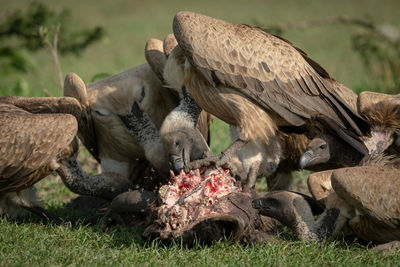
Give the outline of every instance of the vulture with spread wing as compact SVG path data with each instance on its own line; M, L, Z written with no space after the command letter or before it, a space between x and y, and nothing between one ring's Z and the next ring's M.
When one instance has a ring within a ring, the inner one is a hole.
M336 134L363 154L367 153L365 146L359 139L368 129L368 124L342 99L337 91L337 82L330 78L327 72L303 52L284 39L266 33L255 27L227 22L191 12L180 12L174 18L173 29L178 45L171 54L183 74L184 84L199 107L216 116L229 124L239 126L240 130L239 138L220 156L191 163L189 167L194 168L214 162L220 166L229 161L232 154L236 152L248 141L259 141L267 143L278 129L309 128L316 118L331 127ZM180 147L181 152L191 148ZM178 125L172 125L167 128L173 129ZM177 146L183 143L174 141ZM177 156L184 157L183 153Z

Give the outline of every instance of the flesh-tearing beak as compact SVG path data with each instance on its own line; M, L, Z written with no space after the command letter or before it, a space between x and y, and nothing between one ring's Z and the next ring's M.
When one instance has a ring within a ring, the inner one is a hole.
M181 156L171 155L170 158L170 162L172 166L172 169L177 176L184 167L184 162Z
M314 157L313 151L308 149L304 153L301 157L299 161L299 166L302 170L303 169L308 166L308 165L310 162Z

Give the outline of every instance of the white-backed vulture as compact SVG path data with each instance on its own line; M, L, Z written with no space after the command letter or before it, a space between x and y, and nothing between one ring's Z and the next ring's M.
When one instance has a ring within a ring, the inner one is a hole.
M400 132L400 100L399 96L394 96L369 92L362 92L359 97L358 102L358 108L359 112L371 126L371 135L363 136L362 140L368 149L368 154L372 156L378 155L390 147L392 151L387 152L398 154L396 151L398 136ZM341 139L329 133L326 133L311 140L306 151L302 156L299 162L301 168L305 168L327 162L334 163L342 167L348 167L358 165L364 156Z
M163 83L165 88L175 95L181 100L183 98L182 89L183 84L176 83L181 80L180 77L175 77L175 75L180 73L175 72L168 66L172 63L166 59L169 59L169 55L173 50L177 44L176 40L173 34L168 34L163 43L161 40L155 39L151 39L146 42L145 51L145 56L148 63L159 78ZM209 145L210 140L209 129L210 122L212 121L212 116L208 113L204 111L200 111L196 124L197 129L198 129Z
M37 201L34 184L59 168L59 162L77 152L77 143L74 139L78 128L77 120L71 114L77 114L82 112L80 105L74 98L22 98L9 96L11 97L0 97L0 214L13 218L23 214L25 209L47 218L57 220L57 217L52 215L40 207Z
M181 157L175 157L177 148L176 142L182 141L182 146L189 147L185 152L188 156L187 159L196 159L204 157L210 153L208 144L210 140L209 131L209 125L213 117L208 113L199 109L191 97L183 87L181 73L175 69L175 58L169 54L174 53L177 43L173 34L169 34L163 42L157 39L151 39L147 41L145 51L146 59L153 70L158 76L162 76L161 80L163 81L165 89L179 96L180 100L180 104L165 118L160 131L164 132L170 125L174 125L182 120L183 124L173 130L168 130L167 134L162 134L164 146L167 152L170 156L170 161L175 163L172 166L175 172L179 172L179 169L183 168L184 163ZM190 144L185 144L185 142L190 142Z
M257 142L249 142L238 152L238 156L242 164L244 175L242 174L246 179L242 180L250 188L255 185L256 177L267 177L268 190L284 190L288 188L292 180L292 171L299 171L299 160L305 151L308 144L311 140L304 134L287 133L277 130L276 136L272 136L268 144ZM358 96L351 90L337 82L333 83L336 91L340 96L352 109L356 110ZM319 171L327 169L337 168L343 166L336 163L331 163L336 161L316 166L310 166L306 169L313 171ZM338 138L338 142L345 144L345 148L353 150L347 143ZM231 133L232 140L237 140L237 135L232 137L232 130ZM229 127L232 129L236 127Z
M159 168L166 165L160 163L160 153L152 153L149 151L158 149L143 148L129 131L119 117L119 115L128 114L134 102L138 102L143 109L151 118L156 127L159 128L166 115L177 105L178 101L174 95L163 87L161 83L149 65L144 64L121 73L91 84L85 85L83 81L74 73L68 74L65 81L64 90L64 95L76 97L84 107L88 111L93 122L92 128L88 130L80 127L78 131L81 138L86 147L91 151L97 151L97 153L91 153L101 162L102 172L112 172L123 176L129 178L134 171L136 158L146 158L154 167ZM91 149L87 144L91 145L95 148ZM168 172L168 169L160 171Z
M230 124L240 127L240 137L221 155L189 164L191 168L214 163L220 165L230 161L230 157L249 141L258 141L268 143L271 136L274 136L278 127L287 130L296 128L309 128L316 117L325 122L343 139L362 153L366 153L366 149L359 139L368 129L368 125L349 105L345 103L336 90L335 81L331 79L326 71L303 52L281 38L266 33L255 27L231 23L190 12L180 12L174 17L173 29L178 45L171 53L166 64L174 58L176 70L181 72L183 79L179 84L184 84L197 104L203 109ZM177 156L183 157L182 151L190 148L184 147ZM177 128L180 124L170 125L171 130ZM161 137L169 131L161 132Z
M398 196L400 171L399 166L399 159L380 155L379 157L369 161L363 166L352 167L315 173L310 177L308 183L310 191L315 199L327 208L315 222L308 203L297 201L286 201L293 196L293 192L281 192L277 194L272 193L265 198L254 201L262 214L276 218L290 227L303 239L319 241L324 240L348 225L359 238L367 242L382 243L391 242L395 240L400 240L400 200ZM286 216L279 215L279 210L284 211ZM295 228L299 225L306 226Z
M111 200L119 194L135 187L128 179L130 177L126 177L114 172L107 172L93 176L85 173L76 159L78 152L77 143L74 148L74 153L70 153L62 157L57 158L58 165L52 164L58 168L52 168L58 173L66 186L72 191L79 194L89 195ZM78 128L89 129L91 117L87 109L82 106L75 98L69 97L41 97L33 98L25 97L8 96L0 98L0 102L4 104L12 105L28 112L29 112L39 120L40 116L48 116L47 121L53 118L57 119L56 115L66 115L65 126L58 125L59 129L65 131L67 137L69 132L68 127L68 118L78 124L76 129L71 126L71 130L74 130L74 137ZM19 150L24 148L21 140L21 147L11 142L6 148ZM27 138L26 142L31 141L29 135L29 130L16 128L16 130L21 131L21 134L25 133ZM45 137L47 136L43 132L47 130L38 123L36 130ZM52 148L43 144L41 148L42 153L52 153L45 150ZM28 145L26 153L30 153L30 148ZM65 123L61 119L58 124ZM57 139L48 141L54 141L56 146ZM57 134L63 134L60 132L54 130ZM19 158L20 162L24 163L23 159ZM44 177L50 173L43 173ZM49 134L53 133L50 128ZM84 137L88 136L86 131ZM54 114L56 113L65 113L63 114ZM5 143L8 140L3 139ZM50 124L49 126L57 127ZM36 156L40 157L41 153ZM35 155L30 156L35 157Z

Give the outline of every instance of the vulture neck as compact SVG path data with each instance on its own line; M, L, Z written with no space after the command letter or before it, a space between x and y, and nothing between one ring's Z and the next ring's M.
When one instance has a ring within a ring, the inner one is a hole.
M341 167L348 167L357 166L363 158L363 155L357 151L357 150L347 144L343 146L337 145L339 146L334 146L334 151L330 154L332 155L331 162L336 164Z
M295 231L299 237L300 237L304 240L321 242L321 241L325 240L331 236L335 232L336 228L337 221L339 214L339 210L335 209L327 209L320 215L317 221L315 221L311 212L307 212L302 214L296 213L296 218L297 216L296 223L294 226Z
M111 200L119 194L128 191L129 189L133 189L133 185L129 181L129 180L117 177L109 177L106 173L93 176L88 174L82 170L81 165L77 161L75 157L71 157L60 165L60 167L57 171L65 185L73 192L78 194L83 195L98 197L104 199Z
M190 94L187 90L185 86L183 86L182 89L183 97L181 100L179 105L171 112L171 117L175 117L190 123L193 127L194 128L196 127L199 116L201 112L201 109L194 100Z

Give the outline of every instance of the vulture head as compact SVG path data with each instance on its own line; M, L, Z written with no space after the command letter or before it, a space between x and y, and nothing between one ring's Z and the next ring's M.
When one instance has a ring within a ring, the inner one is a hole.
M398 133L400 132L400 113L399 96L393 96L369 92L362 92L358 98L357 104L359 112L366 120L372 129L369 134L362 136L362 141L368 151L365 154L351 146L337 135L332 135L325 133L320 134L310 141L305 152L301 157L299 162L300 168L305 168L323 163L330 163L335 164L339 167L348 167L358 165L362 159L367 154L374 157L396 145Z
M358 164L362 159L364 155L356 150L346 142L340 138L333 135L328 134L324 134L313 138L307 146L306 150L300 158L299 161L299 165L301 169L307 168L318 165L323 163L327 163L333 165L332 168L342 167L347 166L354 166Z
M204 137L196 126L199 115L201 111L194 102L187 90L183 86L182 91L183 97L178 107L176 108L166 117L160 130L160 135L165 149L168 154L171 166L174 172L179 172L186 165L190 162L197 159L202 159L211 153L208 145Z
M155 39L151 39L146 42L145 53L146 60L163 83L166 91L169 91L180 99L180 103L165 119L160 129L160 136L165 149L168 154L172 169L176 172L180 171L187 163L196 159L200 159L209 153L209 148L207 142L209 131L209 123L211 119L210 115L201 111L184 85L184 69L183 67L185 60L182 50L177 46L177 42L173 34L170 34L162 41Z

